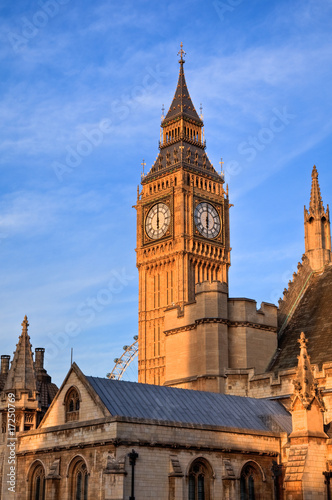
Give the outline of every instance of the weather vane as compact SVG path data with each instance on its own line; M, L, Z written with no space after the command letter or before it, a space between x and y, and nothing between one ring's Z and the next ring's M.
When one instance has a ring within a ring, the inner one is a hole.
M180 62L184 62L184 57L186 54L186 53L183 49L183 44L181 41L180 47L181 47L179 52L178 53L179 57L180 55Z
M221 166L221 174L220 174L223 179L224 177L223 166L224 162L221 156L221 161L219 162Z

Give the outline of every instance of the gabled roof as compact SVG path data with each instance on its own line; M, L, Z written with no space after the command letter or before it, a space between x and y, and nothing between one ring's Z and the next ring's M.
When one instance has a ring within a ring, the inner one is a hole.
M72 376L76 376L78 380L82 383L82 385L91 399L92 402L96 409L100 410L100 415L106 416L109 414L108 410L98 396L96 392L88 381L88 377L85 376L79 368L75 361L71 366L64 380L61 385L60 389L58 390L40 424L38 428L45 428L50 426L49 421L49 417L57 406L63 404L64 392L66 393L68 389L66 386L67 382L70 381ZM51 417L51 426L55 424ZM57 411L55 409L55 414Z
M317 272L312 275L308 286L296 309L283 332L282 336L279 341L280 353L268 371L277 371L296 367L298 360L298 339L303 330L308 340L308 353L312 364L316 364L320 365L325 362L332 362L332 264L326 266L323 272Z
M109 411L112 416L121 416L134 418L149 419L182 423L255 430L260 431L291 431L291 416L282 405L275 401L265 400L198 391L159 386L130 382L113 380L87 376L86 379Z

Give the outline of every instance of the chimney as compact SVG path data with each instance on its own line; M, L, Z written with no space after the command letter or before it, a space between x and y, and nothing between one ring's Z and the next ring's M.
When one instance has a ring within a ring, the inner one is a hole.
M7 375L9 370L10 355L1 355L1 375Z
M45 349L43 348L36 348L35 351L35 368L36 370L40 370L44 369L44 355Z

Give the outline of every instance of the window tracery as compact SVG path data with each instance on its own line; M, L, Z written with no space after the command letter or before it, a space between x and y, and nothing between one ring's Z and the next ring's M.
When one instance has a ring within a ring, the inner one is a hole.
M39 461L32 471L30 476L29 485L29 500L45 500L45 471L43 466Z
M189 471L188 486L188 500L211 500L210 491L210 485L212 477L213 477L211 468L207 461L203 459L196 459L192 464Z
M71 500L88 500L88 473L86 464L82 458L78 457L78 458L73 460L70 470L71 494Z
M66 395L65 400L65 411L66 419L65 417L66 422L75 421L79 419L80 399L79 394L76 388L72 387L73 388L70 388Z

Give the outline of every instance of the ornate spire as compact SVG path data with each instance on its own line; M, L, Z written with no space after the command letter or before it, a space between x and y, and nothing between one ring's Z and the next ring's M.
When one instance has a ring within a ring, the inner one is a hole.
M312 181L310 201L309 210L310 215L323 215L324 213L324 209L318 179L318 173L315 165L313 166L312 175Z
M298 366L296 376L293 381L294 387L294 393L291 410L293 409L297 399L299 399L305 409L310 409L313 400L316 399L321 410L324 411L325 407L321 394L318 388L318 385L314 377L309 357L307 351L307 343L308 341L305 336L304 332L302 332L298 341L300 345L300 354L298 357Z
M29 325L27 317L25 315L22 325L22 332L20 336L8 375L4 389L4 391L13 390L18 390L34 392L37 390L36 385L36 380L33 361L32 347L30 343L30 338L28 334L28 327Z
M180 65L179 77L177 86L173 100L168 112L165 118L165 122L176 117L181 116L193 119L201 124L203 122L198 115L191 99L186 83L183 66L185 62L184 57L186 53L183 49L183 45L181 42L181 48L178 54L180 57L179 63Z
M223 176L216 171L210 161L205 151L206 147L204 136L204 130L203 117L198 115L191 99L187 86L183 69L185 53L182 42L178 53L180 68L178 81L173 101L164 119L164 108L162 111L162 116L159 146L160 151L150 170L141 180L142 184L146 183L157 176L162 175L169 171L179 168L185 168L205 175L218 182L224 182Z
M318 174L315 164L312 171L312 180L309 210L304 207L305 241L305 254L309 260L311 268L315 271L322 269L327 264L331 262L331 247L330 226L329 207L327 204L326 212L324 208L318 180Z

